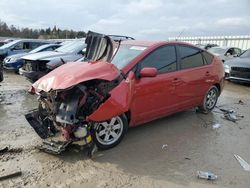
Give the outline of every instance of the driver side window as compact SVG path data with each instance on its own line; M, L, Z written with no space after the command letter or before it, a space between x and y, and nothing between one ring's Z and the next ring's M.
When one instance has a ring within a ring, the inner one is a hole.
M140 62L141 69L145 67L151 67L156 68L159 74L163 73L172 72L177 70L177 63L176 50L175 46L168 45L170 46L165 46L157 48L157 49L152 52L147 56Z

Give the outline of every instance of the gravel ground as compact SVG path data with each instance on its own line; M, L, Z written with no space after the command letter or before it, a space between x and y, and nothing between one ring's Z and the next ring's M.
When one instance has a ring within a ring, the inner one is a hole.
M7 73L4 82L0 83L0 148L7 146L13 149L0 155L0 174L6 173L19 169L23 172L21 176L0 181L0 187L124 187L195 187L250 187L250 172L244 171L233 155L238 154L250 164L250 118L249 114L250 108L250 89L249 85L243 85L227 82L223 92L218 101L218 105L226 109L233 109L245 117L234 123L224 119L218 109L207 115L196 113L194 109L189 110L130 129L121 144L110 150L97 152L92 160L86 156L86 151L80 151L76 148L72 148L60 155L50 155L34 148L42 141L40 139L26 121L23 115L29 110L33 109L37 106L36 97L26 93L30 83L19 75ZM211 171L218 175L218 180L212 181L198 179L196 175L196 170ZM222 126L217 129L213 129L212 125L218 123ZM237 104L240 99L245 104ZM161 148L166 143L167 147Z

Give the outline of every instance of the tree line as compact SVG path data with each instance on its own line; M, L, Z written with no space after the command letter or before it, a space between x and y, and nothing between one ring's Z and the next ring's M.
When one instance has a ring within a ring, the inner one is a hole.
M70 38L68 39L77 38L81 38L86 37L86 33L83 31L66 30L66 29L63 30L55 26L52 28L38 29L26 28L28 27L23 28L19 28L13 25L8 26L6 23L0 20L0 36L3 37L7 37L26 38L31 38L38 39L36 38L45 39L61 39Z

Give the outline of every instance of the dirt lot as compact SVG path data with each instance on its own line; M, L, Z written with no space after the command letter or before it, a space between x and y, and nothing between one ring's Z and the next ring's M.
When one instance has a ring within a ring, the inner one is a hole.
M237 154L250 163L250 118L249 114L250 108L250 86L242 85L227 82L218 104L227 109L233 109L246 117L235 123L231 122L222 118L222 114L218 113L218 109L207 115L196 113L193 109L164 118L129 130L122 143L118 146L110 150L97 152L92 160L86 157L86 151L80 151L73 148L59 156L48 154L40 151L35 148L41 141L40 139L26 121L23 114L37 106L36 97L28 95L26 91L30 83L18 75L7 73L5 77L5 81L0 84L0 148L8 146L14 150L0 155L0 173L6 173L20 168L22 172L21 176L0 181L0 187L120 187L211 187L250 187L250 172L244 171L233 155ZM214 182L196 178L196 170L211 171L219 176ZM221 127L217 129L211 128L214 123L220 123ZM239 100L244 101L243 105L237 104ZM162 150L163 144L169 145Z

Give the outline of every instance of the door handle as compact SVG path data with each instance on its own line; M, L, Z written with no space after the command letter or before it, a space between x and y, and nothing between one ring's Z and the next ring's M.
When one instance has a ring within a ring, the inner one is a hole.
M210 76L210 72L208 70L205 74L205 76Z
M172 81L172 84L175 85L180 85L182 82L182 80L178 78L174 78Z

